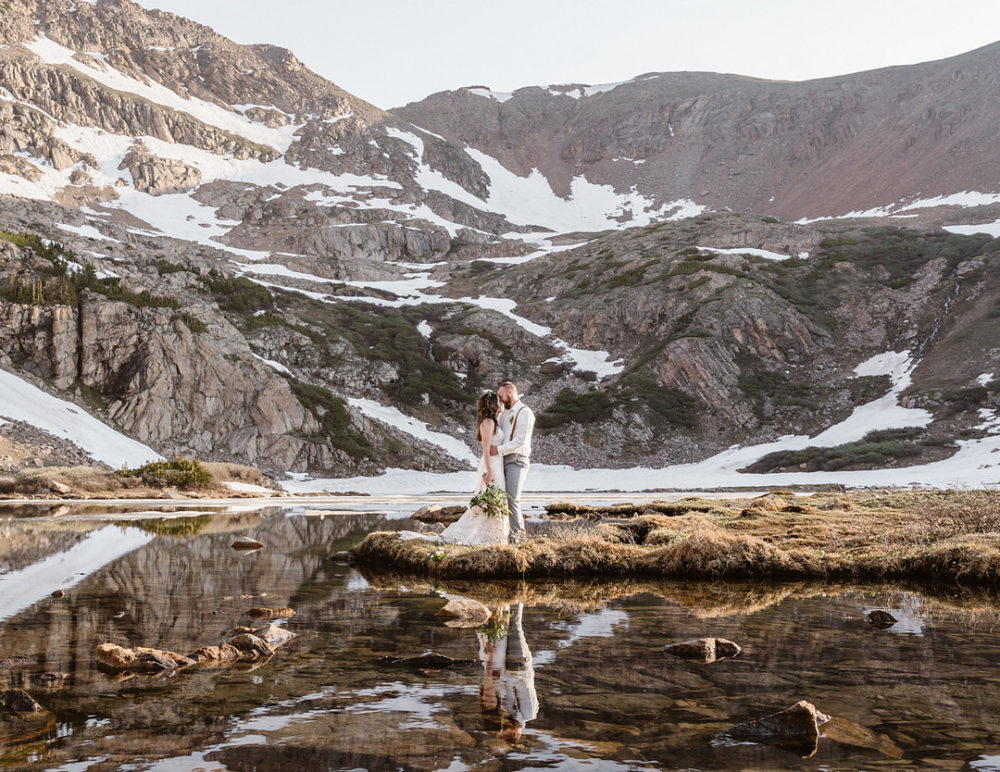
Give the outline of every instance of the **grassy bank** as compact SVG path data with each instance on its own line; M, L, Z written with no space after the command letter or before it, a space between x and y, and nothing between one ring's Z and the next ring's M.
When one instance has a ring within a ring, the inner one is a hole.
M434 578L590 578L804 579L843 580L930 579L972 584L1000 584L1000 491L931 492L831 494L800 498L778 493L749 500L710 501L693 499L682 502L703 511L677 509L675 516L635 507L635 516L557 522L523 544L482 547L431 544L422 540L402 541L395 532L374 532L352 550L360 563Z

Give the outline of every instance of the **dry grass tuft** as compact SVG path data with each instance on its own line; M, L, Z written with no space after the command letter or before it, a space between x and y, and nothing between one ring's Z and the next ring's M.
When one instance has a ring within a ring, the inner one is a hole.
M983 584L1000 584L1000 491L948 491L942 492L818 495L809 499L773 496L753 500L753 507L746 507L746 500L714 501L701 512L694 508L681 515L643 514L630 518L606 518L586 529L549 527L544 535L519 546L471 547L456 545L439 546L420 541L401 542L395 533L370 534L355 550L360 562L440 578L491 579L537 577L613 578L784 579L862 580L885 579L945 579Z

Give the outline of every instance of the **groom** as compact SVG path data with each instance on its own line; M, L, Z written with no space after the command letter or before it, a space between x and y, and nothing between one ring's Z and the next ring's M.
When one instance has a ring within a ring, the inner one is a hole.
M510 512L510 542L516 544L524 540L525 524L520 505L521 490L530 464L531 438L535 420L534 412L520 401L516 385L506 381L497 388L497 395L504 408L502 423L504 434L503 442L498 446L493 446L490 450L491 455L502 454L505 474L506 490Z

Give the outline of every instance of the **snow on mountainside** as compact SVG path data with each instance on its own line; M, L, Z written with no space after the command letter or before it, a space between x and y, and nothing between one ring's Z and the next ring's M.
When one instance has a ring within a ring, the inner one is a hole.
M941 243L940 233L856 231L852 222L813 225L814 218L840 212L968 232L976 221L1000 219L1000 195L962 192L993 189L993 126L945 76L958 71L977 85L997 70L993 48L941 63L810 84L775 84L701 73L644 75L622 83L520 89L509 95L474 86L386 113L315 75L282 48L237 45L204 27L121 0L10 0L0 23L0 282L0 364L92 398L109 426L87 441L82 424L44 421L57 406L12 417L74 441L108 464L133 463L155 451L250 462L270 470L346 478L404 465L429 473L467 468L472 458L471 403L482 388L511 377L522 383L547 424L538 439L538 460L586 467L602 456L619 468L702 463L735 442L757 448L739 457L797 448L829 427L875 430L893 407L925 433L928 460L948 454L934 430L987 432L949 414L921 370L956 388L993 366L985 361L972 375L943 352L950 330L990 319L992 246L978 236ZM883 351L913 350L912 382L853 372L855 364ZM100 444L119 430L142 442L113 454ZM22 395L21 382L5 372L0 397ZM956 106L927 108L926 90L938 91ZM986 411L993 380L969 404ZM797 219L730 215L727 208ZM735 466L697 467L739 477ZM950 141L947 174L938 161ZM865 148L889 147L876 159Z

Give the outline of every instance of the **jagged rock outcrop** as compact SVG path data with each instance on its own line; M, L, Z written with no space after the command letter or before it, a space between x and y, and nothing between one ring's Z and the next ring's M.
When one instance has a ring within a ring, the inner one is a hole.
M118 168L122 170L128 169L136 189L154 195L184 192L196 188L202 179L201 170L177 160L159 158L149 153L142 144L137 144L127 153Z

